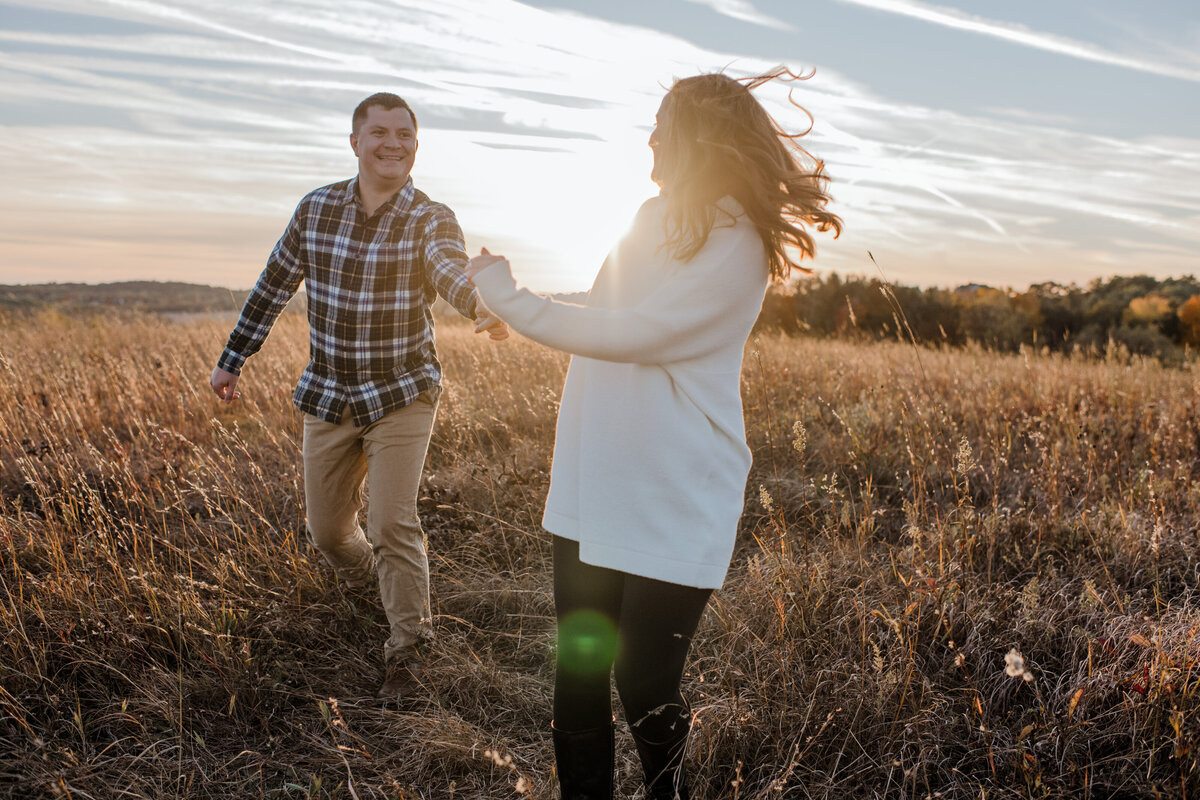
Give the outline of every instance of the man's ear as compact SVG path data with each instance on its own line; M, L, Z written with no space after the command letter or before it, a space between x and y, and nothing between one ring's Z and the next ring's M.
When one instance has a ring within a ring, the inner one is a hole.
M357 147L357 137L355 133L351 133L349 136L349 140L352 150L357 157L359 155Z

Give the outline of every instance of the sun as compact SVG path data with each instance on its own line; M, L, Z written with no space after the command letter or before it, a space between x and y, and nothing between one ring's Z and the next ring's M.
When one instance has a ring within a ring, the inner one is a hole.
M426 131L422 136L420 168L427 164L432 182L413 172L419 186L429 183L431 196L453 207L465 232L469 253L476 254L481 246L508 257L519 282L538 292L572 292L588 290L608 251L627 228L641 203L658 192L649 178L651 159L643 131L633 130L615 139L579 138L557 140L546 137L470 133L458 131Z

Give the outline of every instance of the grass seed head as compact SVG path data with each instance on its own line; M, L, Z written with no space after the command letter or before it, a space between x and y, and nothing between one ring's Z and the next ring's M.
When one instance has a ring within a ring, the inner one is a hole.
M956 454L955 461L955 469L961 476L966 477L967 473L976 466L971 446L967 437L963 436L960 441Z
M803 454L807 446L807 433L805 425L802 421L798 420L792 425L793 440L792 445L794 450L799 454Z

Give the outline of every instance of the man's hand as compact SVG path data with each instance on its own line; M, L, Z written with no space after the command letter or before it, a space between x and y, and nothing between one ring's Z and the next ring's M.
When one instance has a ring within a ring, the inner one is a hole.
M475 333L488 332L491 339L495 341L503 340L509 338L509 331L507 325L487 308L477 296L476 301L476 322ZM472 279L479 272L495 263L506 260L501 256L491 254L486 248L482 248L480 255L470 259L465 271L468 279Z
M500 318L496 316L477 298L476 303L476 322L475 333L488 332L490 339L497 341L509 338L509 330L507 326Z
M210 385L218 397L222 399L227 405L240 397L240 392L235 391L235 387L238 381L238 375L218 367L214 369L210 381Z

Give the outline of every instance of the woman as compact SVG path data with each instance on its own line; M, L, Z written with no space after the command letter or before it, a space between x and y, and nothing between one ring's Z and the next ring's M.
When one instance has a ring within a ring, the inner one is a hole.
M801 258L814 256L814 244L806 226L840 233L841 219L825 211L823 167L780 129L749 91L768 80L799 78L783 68L745 81L714 73L677 80L662 102L649 143L654 155L653 177L662 193L641 206L630 231L612 250L583 306L561 303L517 288L506 259L483 252L467 269L488 309L526 337L573 354L561 400L549 494L542 523L552 537L558 645L552 730L563 800L612 798L613 732L609 682L612 670L652 798L689 798L682 762L692 715L679 690L686 654L709 596L722 584L732 554L751 458L745 439L739 387L743 351L771 278L783 281Z

